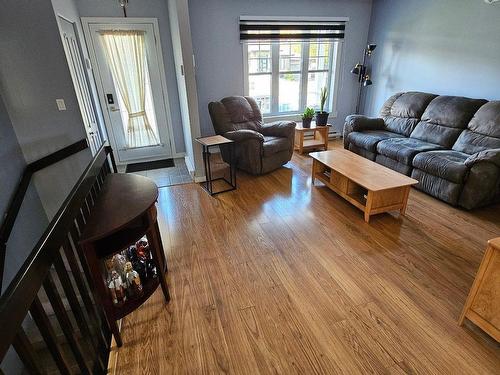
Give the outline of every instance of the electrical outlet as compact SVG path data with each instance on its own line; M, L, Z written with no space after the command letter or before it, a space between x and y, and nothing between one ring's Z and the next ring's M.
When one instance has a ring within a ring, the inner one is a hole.
M56 104L59 111L65 111L66 109L65 103L64 99L56 99Z

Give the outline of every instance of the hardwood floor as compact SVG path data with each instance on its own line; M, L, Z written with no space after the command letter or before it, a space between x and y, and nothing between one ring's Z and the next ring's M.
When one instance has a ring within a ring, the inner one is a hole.
M500 235L500 206L492 207L471 213L453 208L412 188L405 217L398 217L398 213L375 215L367 225L360 211L323 186L310 187L310 157L296 155L286 167L265 176L255 177L238 173L238 190L212 198L195 183L162 188L159 201L159 221L169 265L170 305L165 305L160 288L145 305L124 319L122 329L124 346L119 350L116 374L202 374L223 373L246 374L356 374L361 373L498 374L500 370L500 345L469 323L459 328L457 322L488 240Z

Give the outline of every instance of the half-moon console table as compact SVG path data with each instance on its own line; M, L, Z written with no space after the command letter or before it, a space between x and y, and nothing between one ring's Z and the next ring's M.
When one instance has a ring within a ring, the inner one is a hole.
M170 300L169 292L165 277L167 266L157 222L156 202L158 197L158 189L153 181L141 175L116 173L108 175L104 181L102 189L96 200L95 205L83 231L80 242L93 279L97 297L104 308L106 318L118 346L122 346L122 341L118 326L117 321L136 309L146 301L161 284L166 302ZM147 262L153 262L155 273L153 277L141 279L140 293L136 292L133 298L114 300L110 294L110 288L106 279L108 271L105 266L105 260L116 254L121 254L143 238L147 236L148 256Z

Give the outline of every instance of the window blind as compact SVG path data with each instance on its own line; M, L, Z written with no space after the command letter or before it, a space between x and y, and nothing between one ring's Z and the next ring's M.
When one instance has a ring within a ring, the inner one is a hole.
M313 39L336 40L344 40L347 18L329 18L325 17L305 18L278 18L241 16L239 21L240 37L240 42L270 41L277 40L308 40Z

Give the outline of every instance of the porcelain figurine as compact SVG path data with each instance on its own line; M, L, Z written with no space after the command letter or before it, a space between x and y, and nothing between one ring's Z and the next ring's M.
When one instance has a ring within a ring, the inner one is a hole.
M124 270L127 287L130 293L134 295L140 294L142 291L142 286L140 277L137 271L134 270L131 262L126 262Z
M113 302L115 304L126 301L126 297L125 293L124 284L122 280L120 275L114 270L112 271L111 272L111 279L108 285L109 290L110 290Z

